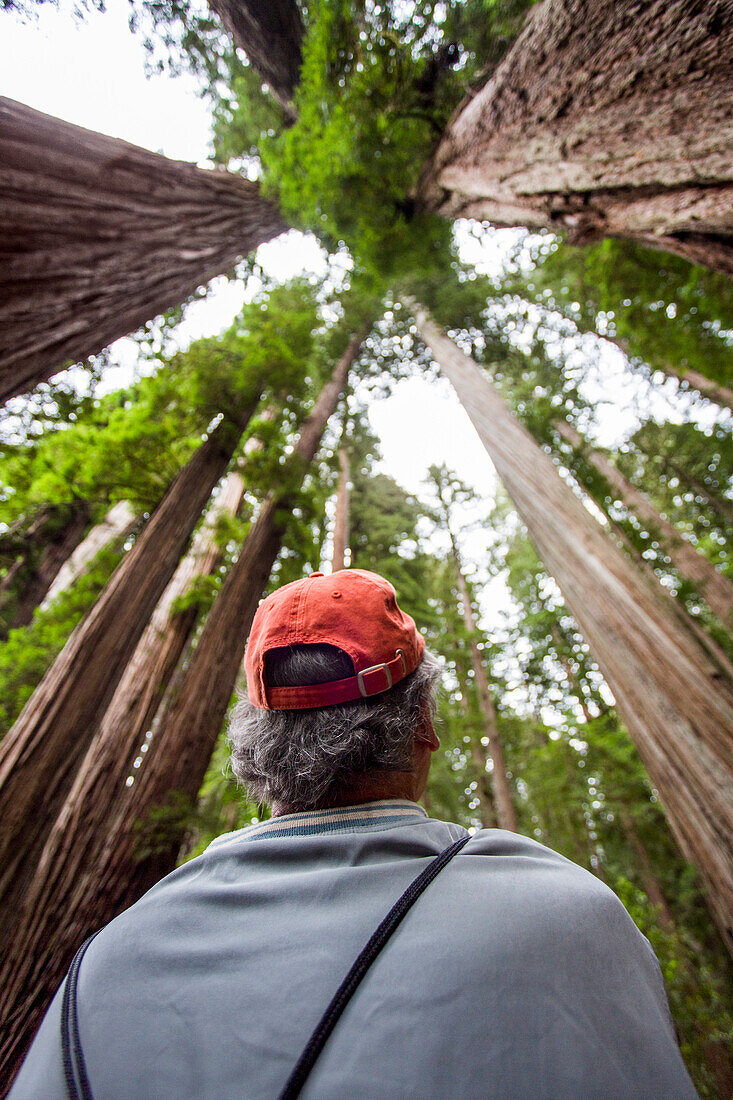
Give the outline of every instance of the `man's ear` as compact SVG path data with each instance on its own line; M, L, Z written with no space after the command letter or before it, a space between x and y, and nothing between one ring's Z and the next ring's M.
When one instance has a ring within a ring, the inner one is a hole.
M421 711L419 731L416 736L416 740L424 742L428 744L432 752L437 751L440 747L440 740L435 730L432 715L428 706L424 706Z

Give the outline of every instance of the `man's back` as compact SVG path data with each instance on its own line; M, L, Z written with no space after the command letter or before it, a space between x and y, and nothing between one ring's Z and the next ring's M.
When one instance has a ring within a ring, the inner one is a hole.
M528 838L496 830L478 832L419 899L370 970L331 1036L302 1094L324 1100L391 1098L438 1100L457 1097L684 1098L696 1096L677 1049L659 968L653 953L615 896L595 877ZM276 1099L311 1032L355 957L398 897L434 856L466 832L459 826L428 819L414 803L397 801L285 817L217 839L202 856L175 871L100 934L84 956L79 985L80 1032L95 1100ZM59 992L11 1094L13 1100L66 1098L61 1059Z

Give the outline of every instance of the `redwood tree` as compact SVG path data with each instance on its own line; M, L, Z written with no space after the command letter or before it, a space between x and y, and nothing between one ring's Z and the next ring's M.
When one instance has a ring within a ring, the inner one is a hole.
M608 683L668 815L669 822L685 855L699 870L706 887L712 911L729 950L733 951L733 930L730 925L733 897L733 684L710 661L691 636L682 630L666 603L624 557L563 480L551 460L518 421L475 361L463 353L432 321L423 307L409 301L420 335L455 388L545 564L562 589L569 609L579 624Z
M344 569L349 537L349 525L350 463L347 451L343 441L338 450L339 473L333 534L332 572Z
M139 739L121 746L117 723L106 723L89 747L70 792L48 838L22 902L22 907L0 980L0 1003L3 1020L13 1019L12 1033L7 1027L0 1057L3 1074L9 1077L16 1071L40 1017L81 941L131 903L174 867L185 824L173 825L165 848L140 859L138 822L144 821L151 811L167 805L173 792L178 806L194 802L219 735L241 663L251 621L280 548L282 512L288 501L273 491L264 502L209 614L186 671L157 726L148 754L131 787L124 784ZM295 467L301 479L316 453L327 421L335 409L362 341L361 335L350 342L303 425L294 450Z
M293 110L290 106L298 82L302 60L301 45L303 33L303 23L297 3L293 0L210 0L210 6L219 15L235 44L243 48L250 64L260 75L277 101L288 110Z
M58 812L115 689L159 599L171 577L212 490L224 472L257 400L253 399L236 420L223 418L181 471L130 551L126 555L87 618L78 626L0 745L0 914L0 924L7 928L17 915L17 906L43 847L48 824Z
M0 99L0 402L26 391L66 366L98 352L161 313L184 302L197 288L232 268L236 261L285 229L277 210L260 196L258 185L239 175L201 169L51 117L8 99Z
M484 87L460 106L449 124L416 192L421 204L451 217L464 216L490 220L494 226L525 226L563 232L572 243L581 243L607 236L627 238L663 249L717 270L733 275L733 6L730 0L706 0L694 5L682 0L655 0L641 7L636 0L549 0L533 7L517 40Z

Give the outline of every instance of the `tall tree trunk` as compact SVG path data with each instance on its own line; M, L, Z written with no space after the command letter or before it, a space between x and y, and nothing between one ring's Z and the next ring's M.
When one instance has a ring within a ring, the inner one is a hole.
M210 0L210 6L218 14L236 45L243 49L251 66L256 70L267 84L274 97L293 119L292 100L299 80L302 57L301 45L304 27L296 0Z
M181 470L131 550L125 555L90 614L79 624L0 745L0 928L4 931L13 920L43 847L49 823L54 820L74 780L75 774L126 667L158 601L175 570L182 553L214 487L225 471L254 405L244 412L238 425L224 419Z
M22 913L0 977L0 1015L14 1026L4 1028L6 1037L0 1049L0 1074L9 1079L16 1072L37 1023L79 944L92 931L108 922L175 866L183 825L166 848L141 861L136 856L139 834L136 823L145 821L151 809L164 804L173 792L184 804L193 802L202 783L230 701L252 619L280 547L279 515L286 502L274 492L266 499L209 614L189 664L151 742L151 748L131 787L124 786L133 744L122 748L114 728L106 727L91 744L68 797L50 833L22 905ZM362 336L351 341L303 426L295 449L303 474L314 457L328 419L334 410L362 341Z
M332 572L344 569L349 537L349 500L350 462L345 448L342 444L338 449L339 469L339 476L334 523L332 565Z
M707 557L699 551L665 518L661 515L644 494L629 482L621 472L603 455L588 444L571 424L566 421L555 421L554 425L559 435L595 468L627 507L650 527L652 533L659 536L662 548L682 577L692 581L713 612L729 630L733 630L733 583L713 565Z
M8 630L30 624L35 610L41 603L82 538L88 524L90 510L88 502L79 499L64 505L52 506L42 509L42 513L24 534L27 545L18 569L12 567L3 580L7 581L0 596L0 609L10 603L10 613L0 619L0 638L6 638Z
M477 638L477 629L470 594L454 539L451 531L452 553L458 587L462 603L464 624L468 633L471 659L485 734L489 743L489 752L493 765L491 780L494 807L499 828L517 832L517 819L498 728L496 711Z
M554 576L599 665L667 813L669 823L685 855L700 870L714 917L729 948L733 952L733 684L713 666L705 653L679 625L662 597L637 573L560 476L550 457L538 446L478 366L438 329L422 306L410 301L420 335L453 385L488 452L548 571Z
M194 607L172 614L173 604L186 594L197 577L211 576L222 558L214 537L215 524L222 515L234 515L238 510L244 491L244 484L240 474L235 471L228 475L205 520L163 594L127 666L101 722L98 741L116 741L120 747L118 763L123 769L126 758L130 767L156 714L198 617L198 607Z
M720 271L733 275L733 11L730 0L653 0L640 6L637 0L547 0L533 8L516 42L477 96L464 102L453 117L418 188L418 198L429 207L447 215L487 219L497 226L525 226L563 232L573 244L609 237L627 238L668 251Z
M8 99L0 99L0 402L26 391L66 366L90 356L170 308L181 304L200 286L233 267L236 261L285 229L276 209L260 197L258 184L220 170L206 171L51 117Z
M101 522L92 528L64 563L49 588L40 606L44 609L63 592L67 590L87 569L98 553L107 546L123 541L139 521L128 501L119 501L110 509Z

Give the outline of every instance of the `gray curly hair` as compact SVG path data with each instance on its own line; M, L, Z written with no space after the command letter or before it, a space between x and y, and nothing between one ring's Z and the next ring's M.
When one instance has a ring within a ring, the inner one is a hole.
M299 710L266 710L253 706L246 697L241 697L231 716L228 734L233 774L246 787L252 800L306 810L333 804L361 778L383 772L412 771L414 740L427 708L434 715L442 667L436 657L426 649L421 663L410 675L387 691L365 699L327 707ZM266 654L266 677L271 686L323 683L355 675L353 663L344 652L329 644L291 646Z

